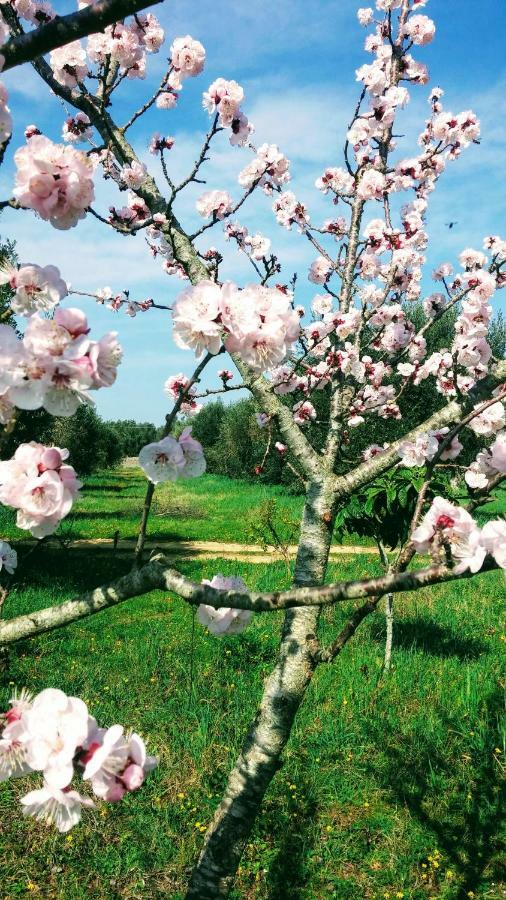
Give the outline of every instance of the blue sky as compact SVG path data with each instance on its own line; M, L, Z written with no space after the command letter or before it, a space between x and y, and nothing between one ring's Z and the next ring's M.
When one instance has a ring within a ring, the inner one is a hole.
M176 179L190 169L209 121L201 106L201 92L218 76L237 79L246 91L244 110L256 127L255 142L276 142L291 160L292 189L308 205L313 222L332 216L332 207L312 186L325 166L342 164L343 135L358 93L354 69L369 59L363 50L364 31L356 23L357 0L235 0L173 0L153 9L166 30L167 48L175 36L189 33L206 45L207 59L203 76L186 81L176 111L152 111L129 134L137 152L159 174L146 148L154 130L177 137L170 161ZM445 88L445 105L455 112L472 107L482 121L482 144L471 148L448 169L431 201L428 225L430 240L427 270L468 246L479 248L486 233L506 234L506 131L504 127L506 68L503 43L506 26L506 4L498 0L432 0L424 11L436 20L436 40L427 48L418 48L416 56L428 64L432 82ZM29 212L6 210L0 218L0 234L16 239L20 261L59 265L64 278L79 290L109 285L114 291L129 287L133 297L170 303L183 283L162 273L147 251L142 237L124 238L90 218L68 232L58 232ZM177 350L172 343L170 314L152 311L131 320L74 297L72 305L85 305L95 337L113 328L118 331L125 355L115 387L95 393L98 411L106 418L131 418L161 422L168 408L162 387L169 373L193 371L193 354ZM3 76L15 120L14 148L23 142L22 133L27 124L34 123L53 140L59 140L65 110L27 65ZM307 303L315 292L307 280L307 269L315 254L304 239L276 226L269 199L260 192L243 211L240 222L269 236L284 266L283 281L299 271L298 301ZM248 151L229 147L227 138L222 134L206 171L207 187L194 186L179 200L179 219L190 228L197 223L195 200L204 189L223 188L239 199L237 174L251 158ZM150 58L146 82L128 82L112 111L117 121L125 121L156 83L164 68L163 52ZM416 152L416 137L427 114L428 87L416 88L400 124L403 157ZM251 279L249 263L230 245L221 275L243 284ZM105 213L110 202L122 203L114 186L98 185L96 208ZM8 158L0 173L2 196L9 196L12 186L12 162ZM224 246L219 226L208 234L203 246ZM212 372L224 365L222 356L203 385L213 383ZM451 219L459 223L451 231L443 224ZM58 10L66 13L71 5L55 3ZM371 204L370 219L377 214Z

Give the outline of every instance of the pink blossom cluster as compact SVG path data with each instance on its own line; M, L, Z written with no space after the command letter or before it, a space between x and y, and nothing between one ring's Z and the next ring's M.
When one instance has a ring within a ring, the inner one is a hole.
M14 574L14 572L17 567L17 551L6 541L0 539L0 573L3 569L10 574Z
M205 61L205 50L202 44L197 40L193 39L189 34L185 36L176 38L173 42L170 49L170 58L173 67L169 77L168 88L178 90L182 88L182 83L185 78L198 76L203 70Z
M211 218L214 220L220 220L231 214L233 207L233 202L228 192L219 190L214 190L205 193L197 200L196 205L197 212L204 218Z
M88 65L85 51L79 40L77 40L58 48L50 52L50 63L55 79L61 84L67 87L72 88L76 87L79 82L83 82L88 74Z
M456 564L455 571L459 574L468 570L475 573L481 569L487 555L492 556L499 567L506 569L506 522L502 520L491 520L481 530L468 511L452 504L443 498L436 496L429 510L413 533L412 542L417 552L422 553L430 552L434 556L438 555L442 549L448 547Z
M194 350L197 356L206 351L214 355L218 353L223 343L230 353L236 353L254 370L263 371L283 361L300 334L300 323L298 314L293 308L291 298L284 290L252 284L240 290L232 282L220 286L211 281L204 281L187 290L177 298L172 308L174 341L181 348Z
M447 426L438 430L425 432L418 435L414 441L405 441L400 447L398 453L404 466L410 468L423 466L427 462L431 462L439 451L440 444L444 442L449 431ZM444 447L439 454L441 461L453 460L459 455L463 448L463 446L455 435L448 445Z
M17 510L17 518L16 523L19 528L30 531L33 537L41 538L53 533L62 519L68 515L81 485L72 466L65 463L69 455L68 450L55 447L46 447L35 442L29 442L19 446L10 460L0 462L0 502Z
M290 191L285 191L278 195L274 201L272 207L276 217L277 222L288 230L291 230L293 224L296 224L301 232L305 229L309 221L309 216L306 208L304 204L297 200L296 196ZM323 283L323 281L319 281L316 283ZM318 258L323 260L323 257Z
M241 146L245 145L254 129L241 109L240 105L244 99L244 92L241 86L234 80L228 81L220 77L214 81L203 95L203 106L210 114L217 113L220 126L224 128L230 128L231 133L229 139L231 144Z
M180 407L181 412L187 415L195 415L200 411L201 407L195 400L196 386L188 387L191 381L182 373L171 376L167 379L164 385L164 392L175 401L179 400L180 396L184 391L185 398Z
M127 201L125 205L119 209L114 206L109 206L109 214L108 221L112 224L118 226L122 229L127 229L140 227L150 219L150 211L145 201L133 191L129 191L127 195ZM127 178L134 181L139 174L136 170L134 175L132 172L127 173Z
M84 112L79 112L74 115L67 117L64 122L62 130L62 136L64 141L71 144L84 143L91 140L93 133L89 117Z
M471 489L487 489L492 479L499 474L506 475L506 431L501 431L497 435L494 441L489 448L479 452L476 458L467 469L464 476L467 484Z
M130 79L137 78L144 78L146 70L146 53L157 53L164 41L164 32L155 16L151 13L137 13L134 19L127 23L118 23L107 27L104 31L90 35L87 42L87 54L90 61L101 66L105 65L109 56L111 61L118 64L121 74Z
M10 301L10 305L13 312L19 315L29 316L36 312L50 312L68 293L67 285L61 277L59 269L52 265L41 267L35 264L25 264L18 266L5 263L0 269L0 284L8 285L14 294Z
M89 808L95 805L91 798L80 793L71 785L78 774L89 786L96 797L108 802L118 802L128 793L138 790L143 784L147 774L157 766L156 758L148 756L142 738L136 733L125 734L122 726L115 725L108 729L100 728L81 699L67 695L61 690L48 688L33 696L24 690L11 698L8 711L0 717L0 782L38 772L42 773L43 785L20 798L24 816L31 816L47 825L54 824L60 833L65 833L80 822L83 808Z
M160 440L148 444L141 449L139 456L139 464L149 479L154 484L169 481L184 480L200 476L206 470L206 463L201 444L191 436L192 429L187 427L177 440L170 436L166 436Z
M13 125L11 113L8 104L7 106L8 96L7 91L3 84L0 81L0 146L4 144L10 137L12 133L12 129Z
M198 608L197 615L199 622L213 634L219 637L242 632L248 625L253 615L252 611L222 607L218 609L202 603ZM221 590L231 591L235 594L248 593L248 589L242 578L232 576L226 577L218 573L210 580L203 580L203 584Z
M30 138L25 146L18 149L14 155L14 161L16 165L16 177L13 195L22 207L32 209L43 219L50 222L55 228L62 230L75 226L79 220L85 217L87 209L94 199L93 173L94 169L92 161L83 153L68 146L56 145L43 135L37 134Z
M92 403L88 392L112 385L116 379L117 369L122 357L122 350L116 338L116 332L109 332L98 341L90 340L86 316L78 309L57 308L52 319L43 318L37 312L30 316L23 337L19 338L13 327L0 324L0 399L15 408L33 410L42 407L52 415L61 416L72 416L82 402Z
M255 260L260 261L269 254L271 246L271 240L260 233L250 234L247 228L241 225L237 222L227 222L224 226L224 232L226 240L235 240L239 249Z
M53 19L56 15L51 6L46 0L11 0L11 4L16 13L19 18L24 19L36 26L47 23Z
M239 173L238 180L239 184L246 189L250 189L257 185L261 186L264 192L269 195L274 191L290 181L289 160L282 154L277 145L264 143L257 149L255 158Z

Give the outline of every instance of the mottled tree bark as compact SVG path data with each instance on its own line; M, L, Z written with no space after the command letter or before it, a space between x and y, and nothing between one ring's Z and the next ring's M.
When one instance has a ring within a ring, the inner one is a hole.
M193 873L187 896L188 900L210 900L228 895L245 843L249 837L264 796L281 763L281 755L289 738L295 716L310 682L314 669L314 642L319 613L318 608L305 607L286 613L277 663L265 684L263 697L238 759L230 775L224 796L206 836L204 847ZM334 493L323 481L314 481L309 485L301 528L301 535L295 567L294 584L314 587L323 583L326 572L334 518Z

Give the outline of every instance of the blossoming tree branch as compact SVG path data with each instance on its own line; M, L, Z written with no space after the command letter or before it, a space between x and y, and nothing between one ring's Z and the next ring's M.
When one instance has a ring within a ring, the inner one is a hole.
M180 182L172 175L170 111L185 100L185 80L203 75L207 53L193 36L173 37L162 79L125 121L114 118L115 94L128 98L129 81L146 77L148 54L163 52L164 32L154 15L139 13L88 36L85 45L76 39L32 60L35 71L67 109L60 143L53 143L34 123L26 123L26 143L14 150L15 181L1 206L32 212L56 230L74 228L88 215L129 238L142 238L169 278L184 282L174 303L87 284L72 290L50 259L3 265L2 281L11 291L10 310L18 325L0 324L0 419L7 434L20 412L44 408L50 415L71 416L99 390L113 387L122 353L115 332L92 336L83 310L62 303L72 293L129 315L171 316L174 344L197 357L193 372L169 374L164 389L172 402L162 439L143 448L138 460L148 480L133 570L119 579L68 602L0 622L0 646L53 629L163 586L197 608L198 621L214 636L243 631L257 614L286 609L278 656L191 878L187 897L208 899L228 894L244 847L290 735L295 716L317 665L334 661L381 598L506 567L506 522L497 518L480 527L473 515L506 476L506 362L494 357L488 338L494 296L506 283L506 241L497 235L477 236L484 249L463 248L458 261L442 261L431 274L433 293L422 295L428 202L446 168L479 143L480 125L474 111L447 111L440 87L429 88L422 48L434 39L435 23L422 11L428 0L376 0L376 7L357 10L369 60L356 71L361 93L345 139L343 159L331 160L314 187L328 199L330 218L318 223L290 189L290 162L275 144L256 146L242 86L221 76L203 91L203 118L210 117L201 150ZM158 556L142 564L152 499L158 483L199 477L206 469L202 448L186 427L177 440L172 431L178 414L193 415L200 397L245 388L256 400L258 424L266 429L266 453L277 453L300 475L306 490L292 589L266 594L252 593L242 579L215 575L210 582L192 584ZM33 698L27 686L13 696L0 736L0 780L42 772L43 784L22 798L23 812L68 831L94 801L73 782L80 777L99 801L114 802L140 787L155 764L138 736L118 726L99 728L82 701L52 685ZM324 585L337 511L363 488L386 474L415 469L422 475L403 546L386 561L383 577ZM17 526L39 539L53 533L78 498L81 484L65 449L29 442L0 464L0 501L17 511ZM280 227L298 232L316 254L307 276L316 292L309 310L297 303L295 278L287 281L271 239L240 224L241 209L253 194L262 194ZM351 430L366 430L373 418L402 420L404 391L431 381L441 396L440 409L389 445L370 445L358 460L347 453ZM12 0L1 5L0 40L8 47L56 15L45 0ZM205 182L207 161L224 140L238 149L236 196ZM411 90L427 92L428 112L415 148L397 141L395 116L409 102ZM251 283L238 285L222 279L223 256L207 242L218 228L251 265ZM163 181L158 183L133 148L136 125L150 116L157 127L148 149L160 159ZM318 638L321 607L340 602L350 603L349 621L328 646ZM206 184L196 205L203 224L192 234L175 210L186 187ZM427 350L431 330L445 316L455 325L451 343L436 353ZM201 392L198 382L211 359L227 353L231 368L220 369L216 386ZM106 211L96 206L95 185L101 176L117 185L118 201ZM0 140L7 151L13 123L5 89L0 90ZM0 567L13 579L18 559L14 547L0 542ZM480 449L469 460L463 436L472 434ZM423 303L424 321L415 325L409 309ZM323 450L316 447L315 425L326 428ZM328 412L323 423L317 417L322 404Z

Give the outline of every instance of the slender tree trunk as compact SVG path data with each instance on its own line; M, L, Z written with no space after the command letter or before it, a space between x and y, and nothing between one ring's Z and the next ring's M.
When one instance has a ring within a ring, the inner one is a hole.
M251 832L265 794L276 772L281 767L281 755L287 743L296 714L315 669L312 648L319 615L318 608L303 607L286 613L277 664L266 681L260 706L251 725L239 757L230 775L224 796L207 833L203 850L193 873L186 900L210 900L228 895L245 844ZM325 577L334 519L334 500L332 491L322 482L312 482L308 489L301 528L301 534L295 568L294 584L310 586L322 584Z
M394 598L392 593L388 593L385 598L385 609L386 631L385 651L384 662L384 672L389 672L391 665L391 658L393 638L394 608Z

